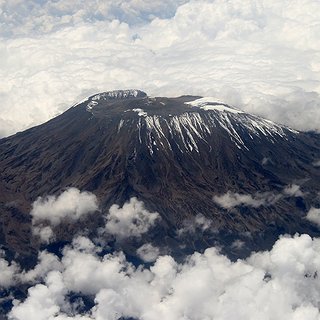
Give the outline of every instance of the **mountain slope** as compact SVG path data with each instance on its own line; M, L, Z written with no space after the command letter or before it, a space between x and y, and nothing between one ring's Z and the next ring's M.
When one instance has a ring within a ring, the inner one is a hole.
M163 241L172 250L189 252L218 242L231 252L231 244L237 239L246 240L246 247L233 254L238 255L245 254L260 246L267 247L281 233L305 232L318 235L318 229L305 218L307 210L317 203L317 194L320 190L319 169L312 164L320 158L319 134L299 132L242 111L211 98L184 96L177 98L151 98L139 90L122 90L98 94L74 106L66 112L44 124L0 141L0 191L1 221L2 227L1 242L12 251L30 254L37 251L37 246L30 234L30 211L32 202L39 196L58 193L69 186L96 193L104 213L114 203L121 205L132 197L136 197L145 203L146 209L159 212L162 218L153 240L159 244ZM226 208L213 199L229 193L256 196L272 195L270 202L260 206L242 205ZM201 215L213 223L205 232L196 231L193 235L179 236L179 232L188 224L193 224L196 216ZM304 197L286 194L283 190L296 183L303 187ZM98 215L83 223L92 231L103 222ZM62 230L60 240L69 240L70 230ZM71 234L82 228L80 223ZM181 250L181 240L186 245Z

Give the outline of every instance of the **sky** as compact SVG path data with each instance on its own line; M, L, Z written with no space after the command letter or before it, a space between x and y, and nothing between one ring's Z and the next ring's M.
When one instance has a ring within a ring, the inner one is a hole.
M43 122L59 114L87 96L107 90L134 88L143 90L152 96L178 96L184 94L212 96L245 110L299 130L320 130L320 124L320 37L320 2L316 0L200 0L196 1L178 0L153 1L147 0L82 1L62 0L0 0L0 138Z

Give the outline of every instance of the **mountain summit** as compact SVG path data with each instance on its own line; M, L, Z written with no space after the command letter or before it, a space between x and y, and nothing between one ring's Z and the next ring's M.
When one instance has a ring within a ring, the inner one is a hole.
M228 105L216 99L197 96L183 96L175 98L151 97L139 90L119 90L96 94L74 106L62 114L46 123L10 137L0 140L0 173L1 243L10 251L29 256L38 249L30 234L30 212L32 203L40 196L59 194L62 190L73 187L94 193L99 200L101 212L107 212L112 204L121 206L135 196L151 212L158 212L161 218L153 235L148 235L152 241L178 255L198 250L217 243L229 254L235 257L247 255L251 250L269 247L279 234L301 232L318 235L318 228L306 218L307 211L317 203L317 194L320 190L320 169L313 164L320 160L320 143L319 134L299 132ZM69 241L71 236L84 227L93 232L101 223L101 214L96 214L92 219L71 228L59 230L57 241ZM236 240L245 245L236 247ZM130 252L130 242L126 245Z

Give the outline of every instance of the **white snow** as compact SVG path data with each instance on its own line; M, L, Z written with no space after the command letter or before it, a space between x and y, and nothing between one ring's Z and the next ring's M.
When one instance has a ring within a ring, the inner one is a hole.
M119 99L131 97L137 97L139 91L137 90L113 90L115 91L111 91L100 93L91 98L95 101L101 99L106 100L110 98L115 99Z
M146 117L147 115L147 111L146 113L143 109L139 108L136 108L132 109L132 111L138 113L139 117L140 116Z
M99 103L95 101L92 101L88 103L87 108L88 111L92 110L94 106L95 106Z
M200 152L199 144L206 145L210 148L208 137L215 134L216 127L221 127L230 138L237 148L249 150L249 146L245 142L242 132L247 132L249 140L256 139L261 139L263 136L273 143L278 138L287 139L287 135L286 130L296 133L298 132L276 124L268 120L242 112L210 112L204 113L190 110L179 115L175 115L170 117L163 117L159 115L146 115L139 119L138 129L139 131L139 140L141 144L144 140L152 156L154 152L154 146L156 145L166 150L173 150L172 143L183 153ZM142 132L145 132L146 138L142 138ZM140 130L145 126L146 131ZM143 112L142 109L135 112Z
M231 107L228 106L218 99L217 99L213 97L202 97L204 98L197 99L193 101L187 102L185 104L193 106L193 107L197 107L204 110L214 110L222 112L238 113L242 113L244 112L235 108Z
M137 128L140 144L145 143L152 157L155 151L161 149L170 152L177 148L183 153L191 153L195 152L200 153L204 145L210 149L209 137L216 134L216 128L220 127L235 145L237 148L249 150L249 145L245 140L259 140L266 137L271 143L275 143L277 138L287 139L287 131L297 134L298 132L274 123L270 121L244 112L231 106L226 105L218 99L211 97L207 97L184 103L191 107L181 114L177 115L168 114L167 116L163 116L156 114L151 114L140 108L129 109L123 112L134 112L138 114L139 118ZM101 99L105 100L117 98L125 98L131 96L137 96L139 92L136 90L126 90L122 91L113 91L95 95L87 105L87 110L91 111L94 106L98 104ZM124 125L124 120L120 120L118 127L118 132ZM247 138L242 134L247 132ZM135 123L134 118L131 123Z
M85 98L78 102L76 102L73 106L72 104L72 108L77 106L89 100L89 97L85 97Z
M135 98L139 95L139 90L113 90L115 91L110 91L97 94L92 97L91 96L91 101L87 104L87 108L85 109L90 112L93 108L93 107L97 105L99 100L114 100L118 99ZM90 99L88 97L87 99L82 101L81 103Z

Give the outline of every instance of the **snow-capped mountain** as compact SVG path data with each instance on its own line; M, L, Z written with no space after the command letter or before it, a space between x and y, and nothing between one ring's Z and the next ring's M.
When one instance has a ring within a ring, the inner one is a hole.
M177 256L218 243L230 256L242 256L254 249L269 247L280 233L306 232L310 234L319 234L317 227L305 218L307 212L317 201L317 194L320 190L320 168L314 165L320 158L320 139L317 133L299 132L228 105L214 98L205 98L197 96L184 96L176 98L150 97L140 90L120 90L96 94L75 105L66 112L46 123L0 141L0 201L2 229L0 239L7 250L19 253L26 265L37 250L37 243L32 240L30 228L31 220L30 216L31 204L40 196L56 194L69 187L74 187L94 193L99 198L100 212L106 212L113 203L121 205L132 197L142 200L148 210L159 212L161 219L153 234L145 235ZM85 228L90 235L102 223L101 216L97 215L75 226L59 230L56 242L67 241L79 230ZM246 242L245 246L236 250L231 245L236 240ZM235 205L223 204L223 200L233 201ZM121 247L130 251L131 242ZM294 192L295 186L303 191Z

